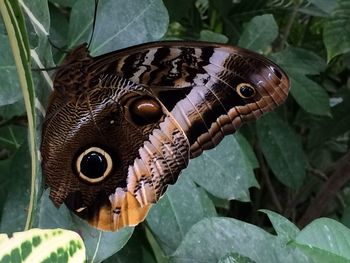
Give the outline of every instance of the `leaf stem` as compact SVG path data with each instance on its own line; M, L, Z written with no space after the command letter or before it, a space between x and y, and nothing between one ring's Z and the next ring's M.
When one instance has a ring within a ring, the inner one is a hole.
M282 211L282 206L279 200L275 190L270 179L270 178L267 166L262 153L261 149L259 145L258 144L255 148L256 150L256 154L258 161L260 165L260 169L263 176L263 178L266 184L266 186L269 192L273 202L277 210L277 212L281 213Z
M38 174L37 157L37 140L35 132L36 122L35 117L35 107L34 102L35 98L35 94L30 67L30 52L28 36L25 26L23 15L19 5L18 1L0 0L0 10L8 35L9 40L14 57L19 78L20 86L22 90L27 115L29 134L29 142L31 158L31 176L30 197L26 222L25 225L25 230L29 230L32 226L34 213L36 205L37 191L37 172Z
M282 37L278 44L276 48L276 51L282 50L287 42L287 40L288 38L293 24L298 12L298 10L302 1L303 0L294 0L294 6L291 14L288 19L287 24L284 29L282 33Z

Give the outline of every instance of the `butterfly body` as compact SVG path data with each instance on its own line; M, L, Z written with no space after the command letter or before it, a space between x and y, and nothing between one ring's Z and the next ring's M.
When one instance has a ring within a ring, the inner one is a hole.
M144 219L151 204L156 202L165 192L167 185L175 183L181 171L187 167L189 159L200 155L204 150L212 148L220 142L225 135L235 132L243 122L255 119L283 103L288 94L289 80L285 73L275 64L262 56L250 51L225 45L200 42L157 42L137 46L95 57L90 56L85 45L80 46L68 56L62 67L56 74L53 93L50 99L43 129L42 153L43 159L43 169L46 183L50 188L50 197L57 206L65 202L68 207L95 227L106 230L116 230L127 225L135 225Z

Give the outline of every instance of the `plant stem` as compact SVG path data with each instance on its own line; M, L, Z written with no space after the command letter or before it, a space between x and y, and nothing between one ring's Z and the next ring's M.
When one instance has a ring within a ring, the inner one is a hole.
M287 40L288 38L293 24L298 12L298 10L302 1L300 0L295 0L294 3L294 7L291 14L288 19L287 24L282 33L282 37L279 43L276 47L276 50L282 50L287 42Z
M313 202L309 206L304 214L299 221L298 224L300 227L304 227L309 223L316 218L320 217L326 209L331 200L332 200L344 185L350 181L350 151L346 154L337 162L335 170L331 176L328 179L316 196Z
M264 179L267 188L269 192L273 202L277 210L277 212L281 213L282 211L282 206L278 198L274 188L270 179L270 178L267 166L264 159L260 146L257 145L256 148L256 155L260 165L260 169Z

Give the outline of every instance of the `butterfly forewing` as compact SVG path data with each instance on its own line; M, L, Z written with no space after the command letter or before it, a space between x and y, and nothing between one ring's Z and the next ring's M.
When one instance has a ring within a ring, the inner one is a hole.
M181 171L187 166L189 159L200 155L202 151L213 147L219 143L224 136L237 130L244 122L255 119L265 112L273 110L286 99L289 89L289 80L285 73L276 65L264 57L250 51L225 45L197 42L158 42L137 46L95 57L90 57L85 47L81 46L67 58L65 66L57 72L54 84L55 89L51 97L44 125L42 146L43 168L47 184L51 189L50 195L57 206L64 202L68 207L95 227L106 230L116 230L124 226L135 225L144 219L151 204L156 202L164 193L168 184L175 183Z
M108 56L97 57L92 67L101 68L101 62L104 66L103 70L111 74L118 74L136 83L144 85L152 91L179 123L189 139L192 157L198 156L203 150L212 148L222 140L223 136L234 132L243 122L258 118L262 114L273 109L284 102L289 92L289 80L286 74L275 64L263 56L241 48L204 42L160 42L133 47ZM256 92L254 97L246 98L235 90L245 83L252 86Z

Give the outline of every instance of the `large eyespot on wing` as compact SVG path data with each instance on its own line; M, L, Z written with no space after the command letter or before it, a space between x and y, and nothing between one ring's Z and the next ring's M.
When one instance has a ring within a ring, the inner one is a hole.
M242 98L245 99L249 99L255 96L256 95L256 91L254 87L253 87L248 83L241 83L237 85L236 90L237 94Z
M99 147L90 147L79 154L75 162L76 170L77 174L84 182L92 184L98 183L104 180L108 176L109 176L112 171L113 167L113 162L112 158L108 152Z
M128 98L126 101L124 99L123 105L125 116L131 123L138 126L142 126L152 124L156 124L161 118L164 115L162 107L157 99L148 95L142 95L136 94L133 96Z

